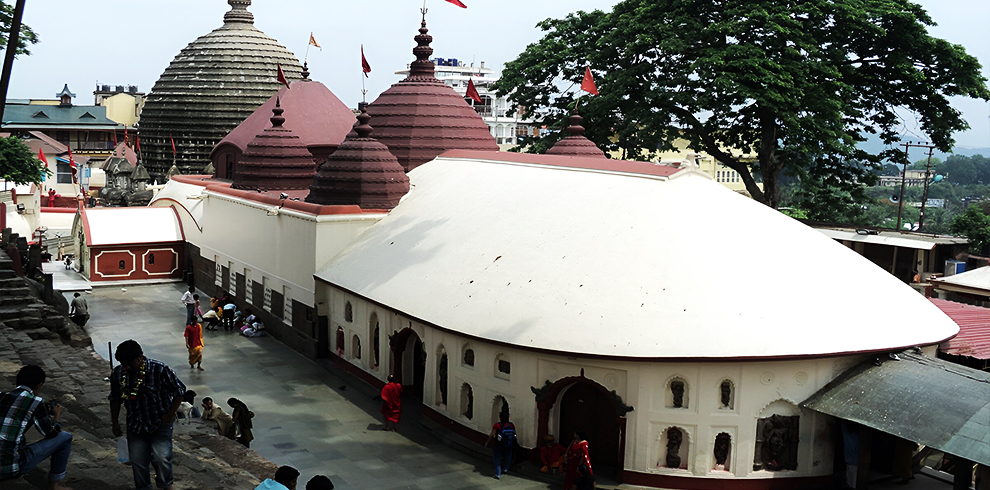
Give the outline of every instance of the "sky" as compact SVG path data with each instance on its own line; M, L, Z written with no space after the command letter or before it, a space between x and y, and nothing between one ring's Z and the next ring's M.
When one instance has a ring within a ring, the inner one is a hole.
M222 25L223 14L231 8L225 0L26 0L24 20L38 35L41 41L30 48L32 55L19 57L14 65L7 98L54 98L66 82L80 104L91 104L96 84L135 85L146 94L179 51L197 38ZM323 48L309 48L308 56L311 78L323 83L347 105L354 108L361 99L360 48L362 44L373 71L365 83L369 102L402 77L393 74L411 62L423 2L419 0L334 1L322 0L255 0L249 9L255 16L255 26L284 45L301 59L306 55L310 31ZM469 7L464 10L442 0L426 0L434 57L455 58L497 69L543 35L535 24L549 17L560 18L576 10L610 10L617 0L463 0ZM984 77L990 78L990 2L983 0L923 0L919 2L939 25L931 29L932 34L958 44L980 60ZM955 135L957 146L965 148L990 148L990 103L955 97L952 104L963 113L972 129ZM906 139L925 140L913 122L906 123Z

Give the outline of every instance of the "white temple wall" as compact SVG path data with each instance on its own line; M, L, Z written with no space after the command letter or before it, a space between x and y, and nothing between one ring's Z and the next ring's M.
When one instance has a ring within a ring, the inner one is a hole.
M552 383L563 378L582 376L619 395L633 410L626 415L625 470L673 476L717 478L764 478L830 475L834 453L831 422L825 417L796 406L839 374L868 356L857 355L803 360L706 362L641 362L571 357L515 348L468 337L417 322L321 281L318 302L329 297L332 330L343 327L346 337L359 336L363 352L359 361L349 349L343 357L382 381L393 368L387 337L411 326L422 341L427 355L422 403L462 425L487 434L499 414L494 402L505 397L522 446L533 447L537 444L538 410L532 387L541 388L548 379ZM774 414L800 417L795 470L755 470L758 420ZM683 432L681 468L666 468L666 431L674 426ZM380 327L382 365L376 368L370 366L371 332L369 320L374 313ZM724 470L715 468L714 443L720 432L730 435L730 451ZM448 403L442 405L437 385L439 359L444 351L448 357ZM547 428L566 444L570 435L555 434L559 425L561 392L549 416ZM671 381L679 381L686 384L681 408L673 407ZM469 385L473 398L472 417L466 417L462 388ZM730 383L729 405L722 405L721 386L724 380ZM508 376L498 371L497 358L509 361L511 368ZM474 366L464 363L464 353L468 348L474 352ZM346 322L342 314L349 301L354 321ZM412 356L402 356L406 364Z

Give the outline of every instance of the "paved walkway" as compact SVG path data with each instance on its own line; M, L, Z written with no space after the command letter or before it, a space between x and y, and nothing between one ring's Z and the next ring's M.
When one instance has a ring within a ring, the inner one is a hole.
M184 289L180 283L119 287L96 287L85 295L90 307L91 319L87 326L97 352L110 359L107 342L118 343L131 337L139 342L148 356L168 363L188 386L198 393L197 404L206 396L212 396L229 413L226 398L239 397L256 413L252 449L279 465L290 464L301 471L300 488L316 473L331 476L337 490L440 489L471 490L493 488L520 490L562 488L558 485L510 474L494 481L491 461L473 458L442 444L423 426L415 422L418 403L408 399L403 421L397 433L381 431L380 402L372 400L378 392L345 374L340 377L271 338L250 339L221 331L205 331L204 372L189 370L182 336L185 311L179 300ZM952 487L921 475L905 487L889 482L870 486L874 489L903 488L918 490L944 490ZM635 487L618 485L628 490Z
M255 412L253 449L278 464L289 464L302 471L301 483L318 473L330 476L339 490L430 489L478 489L482 488L547 489L549 484L509 475L497 481L491 478L491 463L469 457L438 442L425 428L406 418L397 433L381 431L380 402L372 401L376 393L369 386L345 381L270 337L253 339L221 331L205 331L204 372L189 370L182 336L185 311L179 300L183 290L181 283L156 285L95 288L86 296L92 317L87 325L97 352L109 359L108 346L132 338L141 343L147 356L168 363L190 389L197 391L199 404L203 396L212 396L229 414L228 397L239 397ZM406 409L414 413L416 404L409 399Z

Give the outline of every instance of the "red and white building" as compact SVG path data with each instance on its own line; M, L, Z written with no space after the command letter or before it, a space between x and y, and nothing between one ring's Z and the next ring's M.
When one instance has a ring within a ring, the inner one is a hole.
M91 282L134 282L173 280L181 278L185 267L184 256L185 239L180 221L172 208L80 208L72 227L72 234L77 254L77 262L80 272Z

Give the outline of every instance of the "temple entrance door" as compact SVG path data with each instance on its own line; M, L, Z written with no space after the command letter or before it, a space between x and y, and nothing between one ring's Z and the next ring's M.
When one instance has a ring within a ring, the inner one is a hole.
M393 340L394 365L393 373L397 381L402 382L404 395L412 395L422 399L426 367L426 355L423 343L417 334L410 329L405 329L397 334Z
M609 399L600 389L588 383L578 382L570 386L560 397L559 440L565 446L570 443L574 431L581 429L587 432L590 457L595 474L599 473L599 467L606 467L612 470L621 470L619 463L620 428L613 400Z

